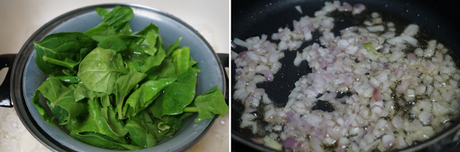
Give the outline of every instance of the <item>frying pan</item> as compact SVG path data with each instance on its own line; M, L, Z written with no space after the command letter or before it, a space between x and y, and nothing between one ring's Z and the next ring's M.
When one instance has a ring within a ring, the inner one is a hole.
M392 0L344 0L348 3L353 4L361 3L365 5L367 11L374 11L384 13L385 16L391 16L391 19L396 21L395 23L406 26L411 23L416 23L421 27L429 31L426 37L431 39L435 38L455 52L452 58L457 58L460 54L460 16L456 17L460 12L457 12L460 5L460 1L436 0L404 0L400 1ZM326 1L322 0L287 0L283 1L277 0L251 1L237 0L233 0L231 4L232 9L231 18L231 40L238 38L244 40L250 37L257 36L264 34L270 35L276 32L281 27L288 27L293 30L292 20L297 20L306 15L313 16L314 12L321 9ZM295 87L294 84L301 76L311 72L308 68L307 63L303 63L298 67L294 66L292 62L295 57L296 51L285 51L285 57L279 61L284 65L275 76L274 82L258 84L256 86L264 88L270 99L274 101L275 106L281 107L285 105L290 91ZM252 137L249 130L240 128L241 116L243 112L244 108L240 101L232 100L231 112L232 116L232 151L250 150L269 151L276 151L254 142L250 139ZM458 142L454 138L457 131L460 127L460 121L457 121L443 131L435 135L431 139L409 147L399 150L404 151L439 151L443 150L454 151L460 151L457 147ZM340 23L336 23L333 32L357 24L352 22ZM235 47L231 49L238 53L246 50L241 47ZM294 6L301 6L303 14L296 10ZM232 73L235 73L235 64L232 60ZM235 86L236 81L232 79L232 94L234 91L233 86ZM305 44L299 48L304 49ZM334 35L340 35L335 32ZM312 42L305 45L310 45Z

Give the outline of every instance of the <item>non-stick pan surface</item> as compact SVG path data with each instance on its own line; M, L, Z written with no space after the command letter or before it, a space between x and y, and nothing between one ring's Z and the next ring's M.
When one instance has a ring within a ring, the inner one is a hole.
M384 17L388 17L399 22L404 26L414 22L430 32L424 36L431 39L435 38L454 51L455 55L453 57L458 59L460 52L460 1L436 0L404 0L400 1L392 0L349 0L345 1L351 4L363 3L366 7L366 11L374 11L383 13ZM247 38L264 34L270 35L276 32L281 27L290 27L292 30L292 20L297 20L306 15L313 16L314 12L322 8L326 1L322 0L273 0L255 1L233 0L231 6L231 36L232 40L236 38L244 40ZM275 76L274 82L257 84L257 87L261 87L265 89L270 98L274 101L276 106L284 106L290 92L294 88L294 84L301 76L311 72L306 63L302 63L299 67L294 66L292 62L295 57L295 51L285 51L285 58L281 59L283 66ZM240 129L240 118L244 108L240 102L232 100L232 151L242 150L249 147L263 151L274 151L250 140L251 136L248 130ZM459 126L459 120L442 132L432 138L444 140L428 141L411 147L405 150L442 150L440 149L448 150L453 147L441 145L438 143L443 142L455 145L452 141L452 135ZM357 23L351 22L347 22L339 23L336 19L335 23L334 32ZM246 50L241 47L232 48L232 50L238 53ZM303 14L300 14L295 8L296 5L302 8ZM232 60L232 73L235 73L235 65ZM315 41L315 36L312 42L302 45L301 49ZM236 81L232 79L232 86L234 86Z

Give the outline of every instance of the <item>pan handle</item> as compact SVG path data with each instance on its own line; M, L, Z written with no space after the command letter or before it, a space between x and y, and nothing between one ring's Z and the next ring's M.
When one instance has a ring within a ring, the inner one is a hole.
M4 55L0 55L0 70L6 67L10 68L9 69L5 78L3 81L0 86L0 107L13 107L13 104L11 100L10 93L10 85L11 69L13 65L15 58L16 58L16 54L2 54Z
M221 62L221 63L224 68L229 68L229 54L223 53L217 53L218 57ZM225 95L225 99L228 105L229 102L229 91L227 88L225 94L224 97ZM225 80L227 85L229 85L229 78L227 73L223 74L225 75Z

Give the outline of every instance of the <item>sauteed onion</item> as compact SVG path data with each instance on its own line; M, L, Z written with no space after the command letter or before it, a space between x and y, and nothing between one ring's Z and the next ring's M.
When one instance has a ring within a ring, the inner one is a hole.
M416 39L420 27L415 24L406 25L405 29L398 33L393 22L383 20L378 12L372 12L362 26L353 26L341 30L339 36L330 31L334 28L334 17L327 16L332 12L349 13L356 15L365 12L366 7L361 4L351 5L345 2L325 2L325 7L315 13L314 17L306 16L292 22L294 29L280 28L277 33L249 38L245 40L235 39L233 43L248 48L245 52L237 53L232 51L232 56L236 66L234 93L233 98L240 101L245 107L240 128L250 128L255 136L254 141L259 141L270 147L278 150L313 151L369 151L374 150L385 151L404 148L408 146L417 144L430 138L444 129L459 116L459 106L460 90L458 86L460 72L446 47L434 39L429 41ZM283 51L298 51L293 65L298 65L302 62L307 62L313 72L299 78L284 107L276 107L262 88L258 88L255 84L279 78L273 76L282 66L278 60L284 57ZM300 49L302 44L312 40L314 31L320 33L319 41ZM315 107L320 104L329 106L329 110L322 110ZM262 117L263 122L256 121L257 117Z

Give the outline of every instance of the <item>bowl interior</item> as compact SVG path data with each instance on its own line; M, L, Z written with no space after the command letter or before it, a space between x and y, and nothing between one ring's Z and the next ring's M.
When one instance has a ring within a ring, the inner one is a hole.
M160 28L159 33L162 37L164 42L165 48L174 43L179 37L183 37L180 43L183 46L189 46L191 49L191 55L195 61L197 61L201 71L198 75L196 95L202 94L216 85L222 90L224 90L223 72L214 52L208 43L194 30L187 24L171 15L155 9L134 5L125 5L131 7L134 12L134 16L130 23L133 31L140 31L150 23L154 23ZM113 151L92 146L79 141L71 137L63 130L58 127L52 126L44 121L31 101L35 91L48 76L37 68L35 63L36 53L33 49L33 45L28 45L28 48L23 48L22 52L26 49L33 50L29 56L23 70L22 84L22 88L25 105L29 111L32 118L41 129L62 145L77 151ZM99 24L102 20L93 8L99 7L111 9L117 5L113 4L107 4L105 5L91 6L75 10L65 14L53 20L37 31L31 39L35 41L40 40L46 35L59 32L83 32ZM195 124L194 120L198 114L194 114L185 121L183 126L173 137L164 140L154 147L140 150L141 151L182 151L191 147L207 130L214 119L207 119Z

